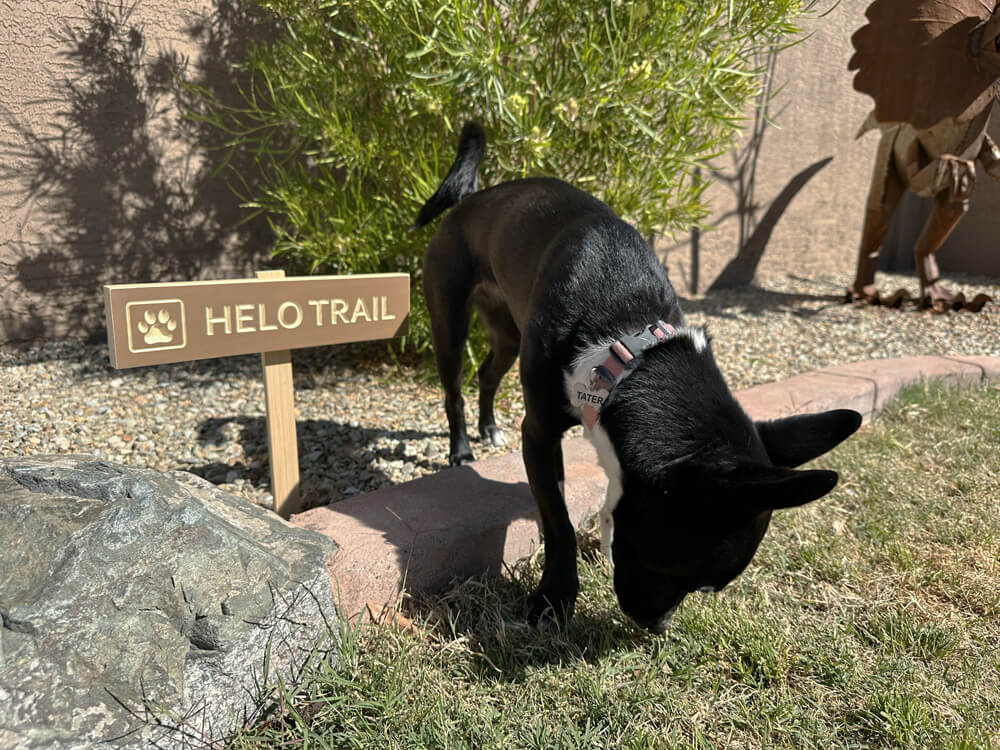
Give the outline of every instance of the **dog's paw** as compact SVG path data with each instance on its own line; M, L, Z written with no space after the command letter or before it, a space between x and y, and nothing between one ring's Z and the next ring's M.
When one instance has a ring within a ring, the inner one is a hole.
M449 455L449 466L459 466L473 463L475 459L471 451L465 451L458 453Z
M480 428L480 436L483 443L495 447L503 447L507 445L507 441L502 430L495 425L489 425Z
M531 597L528 618L529 624L538 630L542 631L552 627L564 627L572 617L577 592L547 593L539 590Z

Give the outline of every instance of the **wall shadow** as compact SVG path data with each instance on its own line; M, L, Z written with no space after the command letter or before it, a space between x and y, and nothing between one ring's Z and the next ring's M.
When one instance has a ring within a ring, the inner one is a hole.
M224 103L235 103L240 82L236 67L254 42L270 36L272 22L259 11L230 0L215 0L211 11L185 19L185 35L198 54L195 63L151 37L136 17L136 5L90 2L82 18L66 24L51 41L60 49L65 72L54 88L60 107L56 121L45 126L4 116L9 135L0 144L0 191L18 200L18 212L31 222L4 251L8 269L5 293L29 292L22 307L0 309L0 330L6 342L83 333L95 339L104 338L102 284L111 282L132 283L224 277L244 273L267 258L271 238L265 219L250 219L225 181L231 170L253 175L252 163L226 163L222 132L181 115L194 104L195 86Z

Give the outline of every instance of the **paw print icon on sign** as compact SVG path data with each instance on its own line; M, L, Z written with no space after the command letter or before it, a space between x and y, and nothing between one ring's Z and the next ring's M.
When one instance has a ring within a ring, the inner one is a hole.
M170 343L173 339L173 332L177 327L177 323L165 309L160 309L157 314L150 310L146 310L143 315L144 320L140 321L137 326L139 332L143 334L143 342L148 345L155 345L163 343Z
M133 352L141 352L183 348L186 344L183 303L180 299L128 303L127 307L129 348Z

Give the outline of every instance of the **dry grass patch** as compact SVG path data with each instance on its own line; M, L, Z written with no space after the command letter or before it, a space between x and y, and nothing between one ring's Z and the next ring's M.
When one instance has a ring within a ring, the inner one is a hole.
M538 561L527 561L506 577L466 581L443 595L408 607L417 632L367 626L342 632L329 660L318 661L304 683L289 688L233 743L235 747L536 748L789 748L822 747L986 748L1000 745L1000 616L1000 389L952 390L933 386L911 389L854 438L817 463L841 470L842 482L828 498L805 509L778 513L755 561L740 579L719 595L688 597L665 636L655 638L632 626L616 606L606 563L593 550L593 533L583 534L582 590L576 618L565 628L536 632L524 625L524 603L539 574Z

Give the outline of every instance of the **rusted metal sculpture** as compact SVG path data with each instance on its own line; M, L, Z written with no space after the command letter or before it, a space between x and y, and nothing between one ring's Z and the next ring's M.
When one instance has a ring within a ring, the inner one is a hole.
M862 232L856 278L847 295L850 300L897 306L908 296L904 289L882 298L874 284L877 257L892 216L905 190L934 199L932 211L913 249L920 285L920 305L939 311L963 308L978 311L990 298L981 294L969 301L943 287L933 255L967 211L975 183L975 160L980 161L991 178L1000 179L1000 150L986 132L992 103L1000 91L1000 18L996 0L875 0L865 12L869 22L851 36L855 51L848 68L855 71L854 88L873 97L875 106L858 135L878 126L881 133Z

